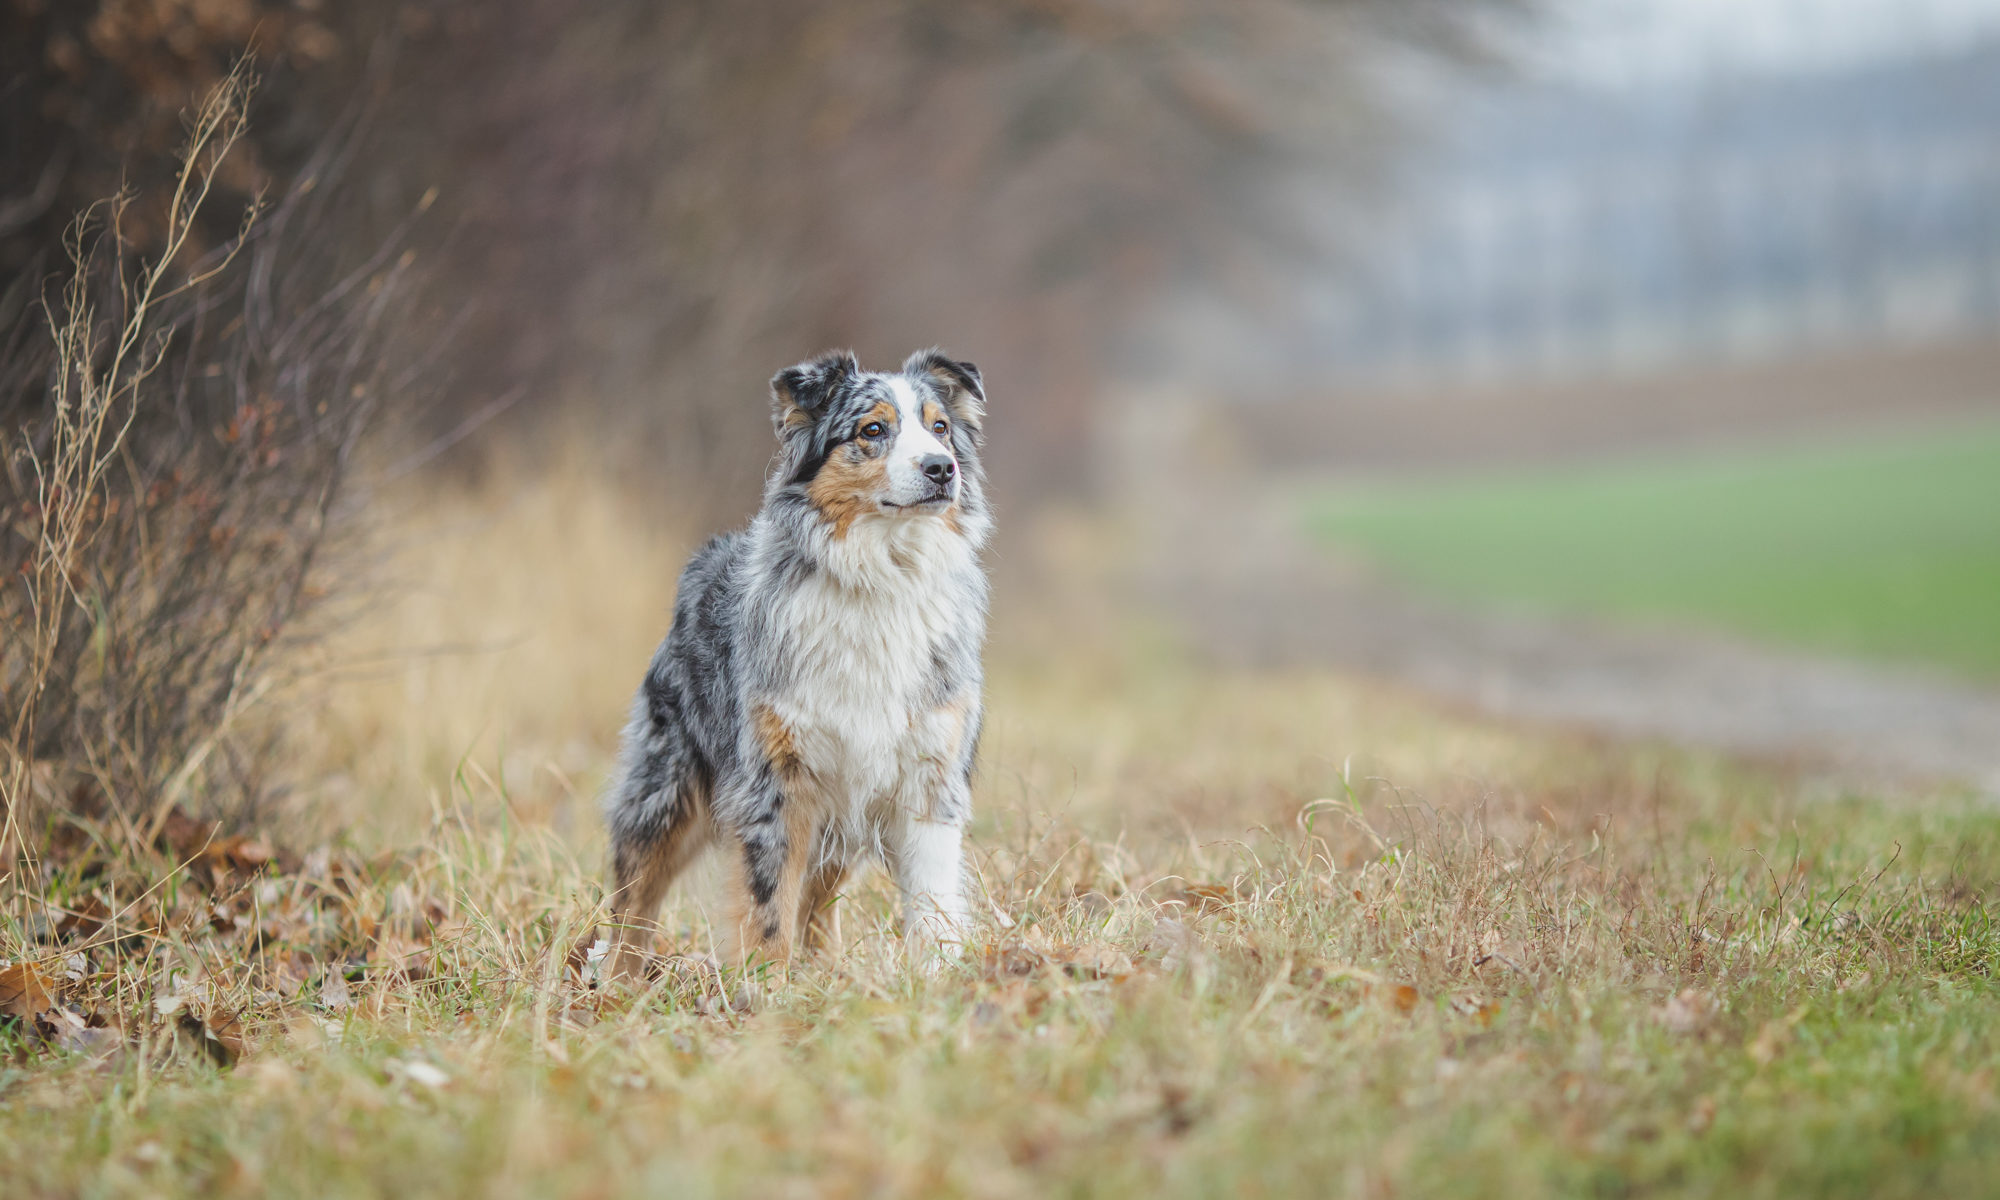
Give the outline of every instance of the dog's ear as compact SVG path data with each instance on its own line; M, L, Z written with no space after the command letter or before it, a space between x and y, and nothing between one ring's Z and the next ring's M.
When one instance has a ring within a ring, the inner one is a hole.
M844 381L861 373L858 360L851 350L827 351L808 361L781 370L773 378L770 385L774 427L781 438L795 431L810 427Z
M977 431L982 427L985 411L985 397L982 378L977 367L969 362L953 360L936 347L911 354L902 367L904 375L929 379L943 397L954 418Z

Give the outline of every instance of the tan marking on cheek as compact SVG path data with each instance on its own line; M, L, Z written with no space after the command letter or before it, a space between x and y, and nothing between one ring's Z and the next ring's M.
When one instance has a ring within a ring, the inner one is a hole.
M844 538L855 520L875 510L878 496L886 484L886 459L863 456L853 444L849 444L826 461L807 489L808 499L831 528L835 539Z

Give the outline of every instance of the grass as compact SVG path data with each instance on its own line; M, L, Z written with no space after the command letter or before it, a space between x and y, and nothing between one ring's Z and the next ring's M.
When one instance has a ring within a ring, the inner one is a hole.
M403 599L351 634L353 655L471 639L480 652L407 655L323 696L302 759L325 777L294 837L327 836L324 851L265 862L243 844L178 864L107 862L81 850L8 898L0 957L37 963L64 1004L114 1032L83 1037L49 1015L13 1020L0 1077L0 1193L43 1196L1133 1195L1912 1195L1989 1193L2000 1162L2000 942L1986 914L2000 884L2000 815L1962 796L1857 796L1696 755L1608 745L1471 720L1395 693L1311 672L1222 672L1197 665L1096 587L1044 588L1006 608L996 646L974 857L995 917L965 961L929 979L905 969L884 882L864 878L845 899L846 950L782 977L724 978L704 964L712 879L672 897L663 978L639 997L599 992L577 952L601 917L601 853L590 800L644 645L658 632L676 547L621 499L560 477L425 498ZM94 895L125 913L103 932L60 939L22 914L87 910ZM494 560L563 562L565 570L497 589Z
M1545 470L1462 480L1392 483L1322 496L1311 504L1312 527L1418 585L1466 601L1495 601L1542 610L1707 627L1819 650L1922 662L1977 677L2000 675L2000 426L1988 424L1787 449Z

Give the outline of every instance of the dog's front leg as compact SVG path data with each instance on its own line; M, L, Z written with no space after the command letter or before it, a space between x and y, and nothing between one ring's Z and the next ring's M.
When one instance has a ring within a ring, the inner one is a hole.
M763 810L741 831L742 871L735 929L735 960L744 966L755 962L788 964L794 944L808 840L793 829L798 806L774 791L768 796L759 798Z
M962 828L957 821L914 818L903 828L894 857L894 867L903 900L905 941L913 964L934 970L942 956L957 957L968 935L970 909L964 888Z
M788 964L796 936L805 870L813 842L814 826L810 776L802 767L790 731L768 706L753 708L754 743L744 749L752 768L729 807L742 848L742 871L735 925L735 960Z

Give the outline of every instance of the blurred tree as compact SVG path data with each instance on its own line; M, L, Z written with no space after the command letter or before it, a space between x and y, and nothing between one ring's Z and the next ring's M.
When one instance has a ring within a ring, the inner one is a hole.
M369 245L433 186L443 201L424 336L452 336L457 386L440 430L504 397L526 396L526 410L639 421L648 467L721 489L720 508L748 504L766 436L761 386L774 367L835 343L881 362L930 341L982 362L1009 417L995 424L1001 478L1070 483L1083 478L1085 404L1135 303L1167 282L1280 281L1300 258L1270 183L1286 169L1364 165L1384 140L1376 89L1384 62L1412 53L1477 54L1487 24L1532 0L696 0L346 0L1 0L7 79L0 121L0 268L32 271L70 211L120 174L142 190L172 168L164 155L186 97L250 43L268 81L238 185L246 191L283 177L359 95L378 113L357 171L368 183L343 235Z

